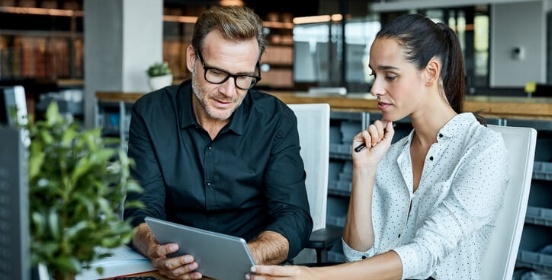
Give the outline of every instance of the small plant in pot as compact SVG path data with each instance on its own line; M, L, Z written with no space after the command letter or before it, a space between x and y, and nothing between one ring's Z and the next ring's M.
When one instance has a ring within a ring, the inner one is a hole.
M149 78L149 85L152 90L156 90L172 84L173 80L172 70L170 69L167 62L161 62L159 63L155 63L150 66L147 71Z
M23 126L29 131L31 141L29 149L29 194L31 245L31 260L34 265L41 264L46 266L51 277L56 280L67 279L74 279L76 275L94 261L110 256L97 248L114 248L125 244L131 240L134 230L128 221L121 220L120 211L127 192L138 192L142 189L130 176L131 161L118 145L109 146L107 138L102 138L100 128L87 130L80 128L77 123L69 121L59 113L57 103L51 102L47 108L45 119L36 121L32 117L28 124ZM140 202L127 202L125 207L141 207Z

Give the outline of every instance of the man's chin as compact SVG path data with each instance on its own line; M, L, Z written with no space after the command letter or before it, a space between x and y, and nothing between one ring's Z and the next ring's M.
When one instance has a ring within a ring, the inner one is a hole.
M216 109L212 109L208 112L210 117L214 119L223 121L229 119L234 111L234 108L230 109L226 109L224 110Z

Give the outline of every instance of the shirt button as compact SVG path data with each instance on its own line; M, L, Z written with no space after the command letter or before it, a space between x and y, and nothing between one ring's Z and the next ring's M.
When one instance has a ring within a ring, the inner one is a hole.
M442 138L443 136L443 134L441 133L439 133L439 138Z
M366 256L362 256L361 259L366 259L367 257Z
M208 187L209 186L212 184L209 182L206 183Z
M210 146L207 148L210 150L213 148Z
M432 155L429 159L430 159L432 162L434 158L433 157Z
M401 236L401 234L398 234L398 238L402 237Z

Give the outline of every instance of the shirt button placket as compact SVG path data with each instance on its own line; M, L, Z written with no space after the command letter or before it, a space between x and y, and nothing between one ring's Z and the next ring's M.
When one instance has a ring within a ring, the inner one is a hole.
M208 145L205 150L205 160L204 164L205 170L204 168L205 176L204 180L205 188L205 198L206 208L209 209L214 205L215 197L213 188L214 184L213 180L214 176L214 156L212 146Z

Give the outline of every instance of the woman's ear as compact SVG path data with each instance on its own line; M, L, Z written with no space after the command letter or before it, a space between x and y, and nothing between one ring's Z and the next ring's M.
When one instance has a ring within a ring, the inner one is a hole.
M193 69L196 61L197 55L192 45L191 44L187 47L186 52L186 63L188 71L193 72Z
M441 64L438 60L434 58L430 60L425 68L426 84L428 86L438 82L440 77L440 74Z

